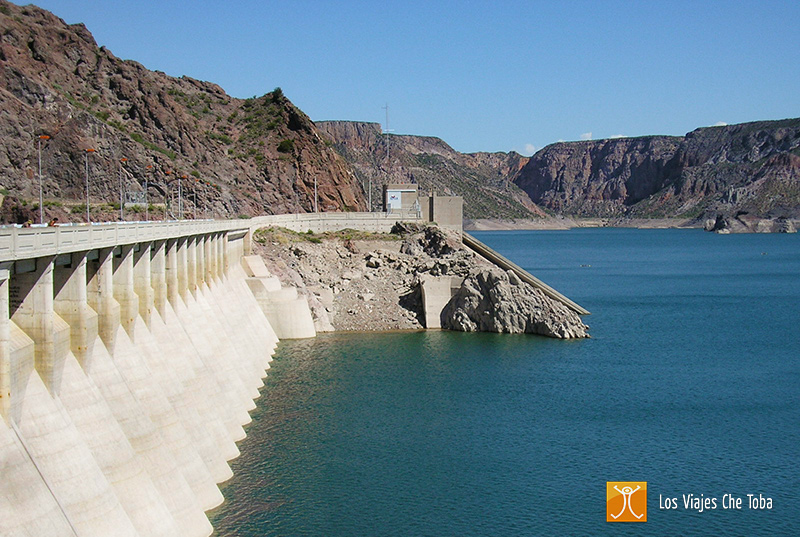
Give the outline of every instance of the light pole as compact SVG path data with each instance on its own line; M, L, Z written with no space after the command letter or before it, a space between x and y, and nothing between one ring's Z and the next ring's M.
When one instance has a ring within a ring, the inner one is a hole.
M316 213L320 212L318 210L318 197L317 178L315 174L314 181L314 212Z
M182 188L183 180L187 178L186 174L182 175L179 181L179 200L178 204L179 212L179 220L184 218L183 217L183 213L182 194Z
M129 159L126 158L121 158L119 164L119 176L120 198L120 221L124 221L124 206L123 185L122 165Z
M40 135L38 141L38 161L39 183L39 198L40 220L40 224L44 223L43 222L43 185L42 172L41 149L41 144L42 140L47 140L51 137L47 135Z
M164 181L164 220L166 223L167 219L168 211L167 206L168 208L167 202L168 204L167 197L167 193L168 183L166 178ZM164 173L168 176L172 173L171 170L168 170Z
M204 219L207 219L207 206L205 202L204 202L202 207L202 211L201 212ZM207 192L206 186L209 184L205 181L203 181L202 184L202 192L201 196L206 196L206 190Z
M212 218L215 219L217 218L217 208L216 203L213 208ZM218 189L218 185L216 184L212 184L212 185L216 191L217 187ZM215 198L217 197L215 194Z
M147 171L145 174L145 197L146 217L146 221L149 221L149 213L148 190L148 172L152 170L152 165L146 165Z
M95 152L95 149L91 148L87 148L85 151L85 178L86 200L86 218L87 224L91 223L90 217L89 194L89 174L88 159L89 153Z

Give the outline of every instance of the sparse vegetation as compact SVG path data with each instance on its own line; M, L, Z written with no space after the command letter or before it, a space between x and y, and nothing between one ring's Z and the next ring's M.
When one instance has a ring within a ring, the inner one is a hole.
M172 160L176 160L177 156L175 152L162 148L153 143L146 140L138 133L131 133L130 136L133 140L139 143L145 147L154 151L156 151L165 155Z
M227 135L223 133L218 133L211 131L206 131L206 134L209 139L220 141L227 145L233 144L233 140Z
M376 233L351 229L345 229L333 232L315 233L310 230L304 232L297 232L281 227L269 227L256 230L254 236L254 240L262 244L269 242L276 242L280 244L285 244L301 242L307 242L318 244L328 240L339 240L343 241L364 240L402 240L401 236L394 234L380 233Z
M277 150L282 153L289 153L293 152L294 148L294 144L293 140L289 139L283 139L278 145Z

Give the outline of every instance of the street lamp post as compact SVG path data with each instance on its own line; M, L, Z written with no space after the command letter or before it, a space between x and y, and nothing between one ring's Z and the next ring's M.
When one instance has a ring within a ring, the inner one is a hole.
M205 203L203 203L201 214L204 219L207 219L207 207ZM205 196L206 190L206 185L207 185L206 181L202 181L202 186L201 184L202 192L201 196Z
M41 144L42 140L47 140L51 137L47 135L40 135L38 141L38 162L39 184L39 198L40 220L40 224L44 223L43 222L43 184L42 171L41 148Z
M166 222L168 218L168 204L167 195L168 183L166 179L164 181L164 221ZM168 176L172 173L171 170L168 170L164 173Z
M179 181L179 200L178 204L179 210L179 220L183 218L183 213L182 192L182 188L183 180L187 178L187 175L182 175Z
M148 190L148 175L146 171L145 176L145 197L146 217L146 221L149 221L149 213ZM146 167L148 171L148 172L152 170L152 165L147 165Z
M316 213L320 212L318 210L318 197L317 178L315 174L314 181L314 212Z
M119 176L120 198L120 221L124 221L124 204L123 183L122 166L127 160L127 158L121 158L119 164Z
M217 208L216 203L213 208L212 217L214 219L218 218L217 217ZM212 185L215 189L216 190L218 186L217 184L212 184ZM215 197L216 199L216 194Z
M87 148L85 151L85 178L86 200L86 218L87 224L91 223L90 217L89 194L89 174L88 159L89 153L95 152L95 149L91 148Z

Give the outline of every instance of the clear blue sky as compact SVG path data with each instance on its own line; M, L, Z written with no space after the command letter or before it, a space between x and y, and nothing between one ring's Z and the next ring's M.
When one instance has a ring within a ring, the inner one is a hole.
M800 4L797 0L740 2L670 1L416 1L391 2L262 0L222 1L190 0L39 0L37 4L71 23L84 22L99 42L121 58L137 60L148 68L215 82L236 98L261 95L280 85L287 96L314 120L339 119L385 122L384 105L388 102L390 127L395 133L439 136L460 152L516 150L525 154L555 141L653 134L683 134L699 126L800 116Z

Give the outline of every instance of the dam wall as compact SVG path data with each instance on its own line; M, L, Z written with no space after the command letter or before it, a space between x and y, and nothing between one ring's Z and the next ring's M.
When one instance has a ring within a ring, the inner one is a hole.
M224 501L217 485L232 476L228 462L239 454L236 443L245 437L243 426L248 423L278 339L261 305L251 290L254 279L271 277L258 267L259 259L250 259L247 273L242 262L248 251L249 224L241 221L207 221L2 229L0 236L0 530L2 536L148 537L155 536L206 537L213 531L205 512Z
M271 216L220 221L143 222L0 229L0 536L5 537L207 537L213 530L205 512L224 501L217 485L233 476L228 462L239 455L236 443L242 439L279 338L312 338L316 332L307 300L268 272L261 258L250 255L255 229L275 225L298 231L326 232L345 228L387 233L397 221L423 221L385 213L325 213ZM433 329L457 282L428 282L422 287L427 321ZM509 271L516 266L465 234L466 245Z

